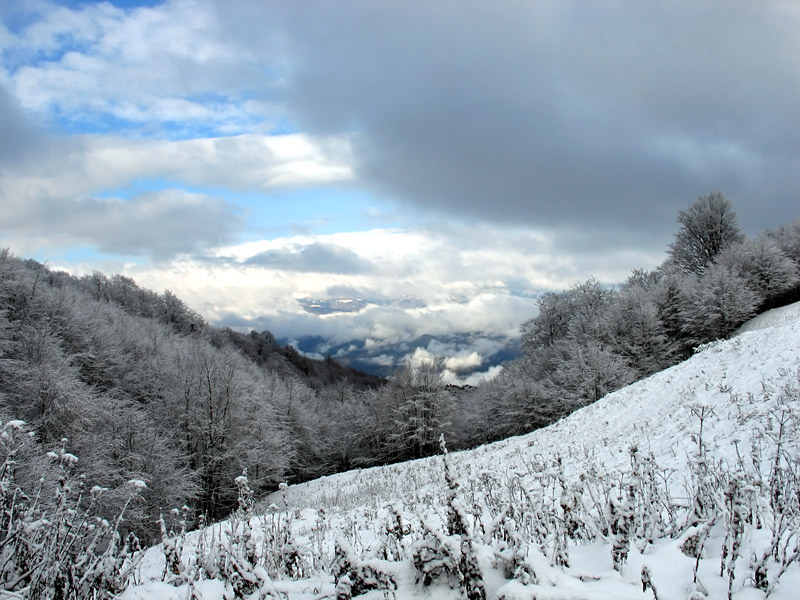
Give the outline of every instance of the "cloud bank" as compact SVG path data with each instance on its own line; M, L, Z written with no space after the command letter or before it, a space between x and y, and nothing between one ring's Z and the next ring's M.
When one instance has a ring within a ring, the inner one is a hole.
M452 215L468 216L497 223L526 223L576 236L582 230L612 230L617 241L641 244L637 230L666 235L672 228L676 212L702 193L721 188L734 198L745 221L756 229L797 216L795 191L800 183L800 152L794 132L799 124L800 66L799 9L783 2L721 4L709 2L677 2L662 7L631 2L593 3L560 0L531 3L462 2L456 11L446 3L427 3L410 11L403 3L314 3L314 26L308 24L306 5L291 5L269 12L292 59L283 88L295 119L308 131L331 133L349 129L358 134L354 152L359 176L393 199ZM258 13L258 3L239 4L225 23L253 43L255 33L242 22L248 13Z

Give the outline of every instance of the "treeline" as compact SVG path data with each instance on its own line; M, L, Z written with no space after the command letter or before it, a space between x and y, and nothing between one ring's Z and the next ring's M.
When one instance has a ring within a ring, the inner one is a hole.
M79 457L74 469L85 476L86 485L108 488L92 506L99 516L117 515L131 496L125 482L143 480L147 485L127 509L125 525L152 539L160 512L187 505L195 517L219 518L237 506L236 478L245 470L256 495L273 489L282 481L300 481L347 469L434 455L442 432L451 448L464 448L542 427L620 387L680 361L702 343L726 336L758 311L800 299L800 222L746 241L726 198L712 193L679 215L680 227L664 264L651 272L637 271L617 289L591 279L563 292L543 295L537 316L523 325L524 357L509 364L498 378L472 390L445 387L436 364L401 370L388 382L350 371L330 360L313 361L277 344L269 332L246 334L212 327L173 294L147 291L127 277L96 274L79 278L0 251L0 421L23 419L33 433L36 450ZM58 478L38 451L9 456L0 443L0 460L14 465L15 493L44 499L58 496L36 490L40 480L53 487Z
M104 495L100 513L117 514L128 492L113 493L122 483L136 478L147 482L142 503L127 512L127 522L139 531L151 529L161 511L188 504L212 516L220 516L236 499L228 489L233 478L249 467L262 489L284 474L291 465L293 443L288 422L279 415L283 401L303 388L257 367L232 349L223 346L206 333L203 321L170 292L162 295L142 290L125 278L106 278L98 274L81 279L49 270L35 262L16 259L5 252L0 255L0 418L24 420L35 433L37 442L49 450L61 448L79 458L78 468L89 483L113 490Z
M15 256L0 250L0 422L23 420L33 435L33 449L13 456L0 443L0 459L15 465L9 493L56 502L58 469L40 458L47 452L78 457L73 475L82 475L88 489L96 486L106 490L91 503L95 515L108 518L118 515L130 497L129 480L147 483L125 512L125 525L147 540L157 538L159 514L185 505L191 507L190 520L222 518L237 506L236 478L245 470L256 495L275 489L281 481L297 482L355 467L405 460L434 453L453 401L433 366L400 373L390 382L345 368L332 360L314 361L278 344L269 332L247 334L212 327L171 292L157 293L140 287L130 278L97 273L79 278Z
M147 484L136 504L126 510L126 524L146 536L155 535L159 512L186 505L209 518L220 518L236 506L237 491L233 480L247 469L249 479L258 494L276 488L279 482L303 480L342 469L340 443L334 431L337 421L330 397L382 382L327 361L311 361L271 342L269 334L244 335L211 327L171 292L160 294L138 287L130 278L95 274L81 278L50 270L36 261L23 260L0 251L0 421L25 420L40 449L79 457L75 469L85 476L86 485L109 489L94 506L99 515L116 515L129 497L125 482L142 479ZM39 478L56 485L43 461L12 456L21 491L44 498L55 497L35 490Z
M664 263L652 271L635 270L623 284L613 289L590 279L562 292L545 294L538 302L539 314L522 326L523 357L507 365L499 377L464 395L465 445L473 445L531 431L548 424L613 391L686 359L699 345L730 336L742 323L764 310L800 300L800 221L747 240L739 228L730 201L718 192L701 197L678 217L679 226Z

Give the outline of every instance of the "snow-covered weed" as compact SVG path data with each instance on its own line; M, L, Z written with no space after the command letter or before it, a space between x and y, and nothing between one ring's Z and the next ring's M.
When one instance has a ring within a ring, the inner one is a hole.
M589 449L579 441L551 451L512 452L510 461L494 471L449 454L409 464L403 472L378 469L363 477L357 473L321 483L304 506L335 496L353 508L302 508L294 503L306 486L280 490L269 507L256 509L245 473L232 482L239 490L239 508L229 520L193 533L185 531L188 512L176 511L171 528L163 519L160 571L156 576L180 597L205 597L209 580L224 589L222 597L293 599L311 594L317 598L434 596L467 598L612 597L633 585L654 598L735 598L753 594L785 597L779 585L800 559L800 464L797 438L800 392L797 375L792 371L784 385L767 386L761 399L711 386L710 392L732 397L730 421L746 423L725 451L714 436L722 408L701 394L681 399L693 424L691 442L671 455L654 455L644 427L637 429L637 442L616 450L614 467L606 449ZM76 459L63 449L51 454L58 480L47 514L26 512L42 500L22 493L14 478L19 425L7 424L0 438L4 461L0 489L4 505L3 532L15 532L17 541L1 538L2 580L7 586L33 564L27 542L44 530L68 543L49 549L62 566L43 569L12 589L47 589L71 583L71 577L109 597L128 585L145 583L136 571L142 554L133 536L123 544L114 524L95 523L87 516L93 497L106 493L101 489L90 490L72 474ZM64 568L66 547L79 565ZM589 556L606 570L586 569ZM137 482L130 482L131 502L136 501ZM70 536L83 530L86 542Z
M46 454L55 468L48 471L57 480L53 486L44 473L36 490L24 489L18 479L18 457L29 449L30 440L22 421L8 421L0 430L0 455L3 461L0 471L0 588L9 595L28 598L51 598L57 592L62 599L112 598L136 580L137 570L142 554L138 539L132 532L125 537L120 533L125 511L137 498L145 483L135 480L126 483L128 498L114 523L94 515L96 506L108 489L95 486L88 490L85 479L74 472L79 459L64 448L68 440L63 440L61 449Z

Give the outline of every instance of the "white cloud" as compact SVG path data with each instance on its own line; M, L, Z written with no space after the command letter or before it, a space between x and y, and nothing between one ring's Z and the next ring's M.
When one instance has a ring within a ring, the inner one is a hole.
M183 257L163 265L135 265L125 271L143 285L157 289L170 288L213 322L229 319L233 314L254 328L273 328L278 335L322 335L340 342L365 338L371 346L390 341L412 340L424 334L443 335L455 332L482 331L488 335L515 336L521 323L535 314L537 292L563 289L577 282L571 271L559 272L563 267L532 255L531 245L540 251L547 243L542 235L507 234L505 246L497 247L497 241L477 227L473 231L380 229L323 235L304 235L222 246L204 258ZM310 314L296 301L301 298L327 298L329 290L373 300L358 311L325 315ZM655 266L641 262L642 256L633 253L620 264L607 265L597 278L610 283L624 280L632 268ZM478 346L463 348L431 346L430 350L444 357L467 357L473 351L484 358L499 349L486 339ZM328 266L318 272L309 269L306 259L319 255ZM253 264L252 258L266 255L275 259L264 264ZM379 297L369 299L369 290L380 290ZM474 258L484 252L481 262ZM366 270L359 266L374 265Z
M23 247L62 248L78 245L92 247L101 253L145 256L161 259L184 253L202 252L206 248L236 239L243 224L236 207L217 197L169 189L138 195L126 201L116 198L101 198L85 197L63 198L50 196L34 188L29 194L18 193L8 202L3 228L4 235L11 241L23 240ZM0 190L8 191L9 187L0 183Z
M339 182L352 178L348 142L345 138L317 139L301 134L272 136L250 134L230 137L193 139L180 141L134 140L102 136L85 136L68 139L50 139L52 151L42 153L37 161L30 161L26 167L6 174L2 181L25 183L28 189L34 187L57 197L89 195L103 189L113 189L125 187L136 179L166 178L180 181L187 185L252 191L269 192L289 186L305 186Z
M395 229L375 230L326 235L287 237L220 247L206 258L183 257L157 265L144 264L124 267L125 272L147 287L173 290L213 322L232 314L251 320L274 318L284 330L296 329L296 336L318 332L343 340L369 337L377 341L392 338L412 338L426 333L435 334L452 331L482 330L502 334L515 331L521 321L534 309L536 299L514 296L499 278L526 273L535 282L535 271L524 252L509 253L475 271L471 281L466 280L460 270L460 254L466 245L472 253L475 245L430 234ZM316 244L323 248L336 247L349 262L364 261L377 267L369 271L340 273L317 273L302 269L293 271L290 264L268 266L248 264L248 259L266 252L297 252L297 248L311 248ZM338 286L341 291L370 289L382 291L382 304L369 304L359 312L319 316L304 312L297 299L305 297L324 298L328 289ZM385 305L386 299L400 299L404 297L416 298L417 302ZM465 299L453 300L454 291ZM355 330L360 335L347 338ZM529 291L537 291L533 283Z
M459 355L445 358L442 365L448 370L454 372L469 370L478 367L483 363L483 359L479 353L475 351L473 351L467 354L463 353Z
M346 139L315 139L302 134L272 136L249 134L229 137L196 139L170 142L155 140L132 142L128 140L107 138L87 138L82 158L91 181L95 182L114 177L120 183L139 177L168 177L178 179L190 185L202 185L243 190L270 191L288 186L313 185L343 181L352 178L352 169L349 163L349 147Z
M442 374L442 379L447 385L466 386L477 386L483 383L490 381L495 378L503 371L503 365L495 365L483 372L472 373L465 377L460 377L455 373L449 370L445 370Z
M165 251L199 252L235 241L245 226L244 215L238 207L216 194L198 194L179 189L165 189L124 199L95 195L101 190L124 190L136 180L163 179L198 188L231 189L265 194L265 202L269 201L267 194L289 187L313 186L344 181L352 177L346 140L315 140L301 134L270 136L252 134L234 137L177 141L131 140L94 136L66 139L52 138L38 145L36 159L0 171L0 190L3 206L3 234L10 238L25 238L25 247L33 247L34 240L49 248L77 243L86 244L106 253L163 255Z
M412 354L406 358L406 364L409 369L416 370L427 364L436 364L437 360L436 356L423 348L416 348Z
M213 14L213 5L201 2L175 0L153 8L119 9L108 3L88 3L77 9L54 7L47 3L33 4L29 10L38 13L38 20L15 35L6 33L4 46L16 56L28 57L28 62L10 66L6 76L23 106L43 116L63 115L78 122L100 113L142 125L167 122L180 123L192 122L206 129L245 131L261 121L277 118L274 106L264 102L245 102L255 89L263 94L273 83L265 76L263 64L243 47L233 44Z

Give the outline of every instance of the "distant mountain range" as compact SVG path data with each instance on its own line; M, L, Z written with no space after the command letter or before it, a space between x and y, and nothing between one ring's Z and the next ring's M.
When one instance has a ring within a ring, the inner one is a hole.
M309 297L297 299L297 301L306 312L323 315L326 314L356 312L367 306L371 301L359 298L354 299L348 298L322 299L317 299Z
M300 352L313 358L322 358L333 357L339 364L373 375L385 377L390 375L419 349L425 350L444 359L440 349L448 349L447 355L471 351L477 347L492 349L480 353L482 360L478 363L459 368L457 374L462 377L489 369L519 356L521 352L519 340L510 340L503 336L490 336L477 332L470 332L444 336L422 335L410 341L393 342L356 339L340 342L333 342L320 336L305 336L298 339L279 338L278 343L282 345L292 345ZM314 304L321 311L324 305Z

